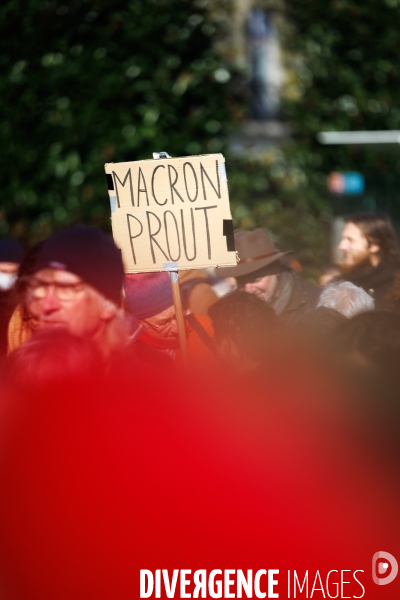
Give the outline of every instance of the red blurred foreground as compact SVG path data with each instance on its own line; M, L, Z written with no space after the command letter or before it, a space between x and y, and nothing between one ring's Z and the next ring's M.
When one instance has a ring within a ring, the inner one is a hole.
M287 596L287 571L295 569L300 579L309 569L310 590L318 569L325 589L326 574L332 569L331 582L340 582L340 570L345 570L344 596L360 597L364 586L366 598L397 598L400 586L398 579L388 586L376 586L371 577L372 554L383 549L400 559L399 492L396 480L397 457L387 455L375 440L373 423L363 427L347 407L349 400L322 376L318 382L314 373L287 368L256 389L248 383L231 385L215 376L207 380L160 380L151 373L116 374L112 381L92 380L57 383L24 393L11 390L3 393L0 466L0 573L1 597L7 600L138 599L140 569L168 569L172 580L172 569L240 570L279 569L278 584L274 589L282 599ZM328 597L326 591L314 590L313 598ZM260 590L267 592L267 576L263 577ZM355 582L352 572L357 570L361 586ZM180 597L179 578L175 597ZM186 588L189 594L194 589L193 583Z

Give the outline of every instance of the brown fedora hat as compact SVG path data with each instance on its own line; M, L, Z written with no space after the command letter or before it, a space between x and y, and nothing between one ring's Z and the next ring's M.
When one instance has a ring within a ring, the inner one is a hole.
M222 267L216 269L216 273L221 277L238 277L252 273L278 260L293 251L280 252L275 246L267 232L263 228L258 228L252 231L237 231L234 236L235 242L235 247L239 257L239 261L237 265L233 267Z

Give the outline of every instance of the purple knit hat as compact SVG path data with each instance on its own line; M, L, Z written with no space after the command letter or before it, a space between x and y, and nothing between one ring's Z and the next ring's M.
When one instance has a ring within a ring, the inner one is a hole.
M169 274L166 272L156 272L154 273L149 273L129 274L125 275L124 286L127 301L130 308L135 317L139 319L144 319L153 316L162 312L173 305L173 300L172 291Z

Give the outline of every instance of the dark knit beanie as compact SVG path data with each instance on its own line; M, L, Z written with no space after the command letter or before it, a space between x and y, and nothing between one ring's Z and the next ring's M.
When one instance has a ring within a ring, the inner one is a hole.
M99 292L116 304L120 306L124 273L121 252L107 235L97 228L85 226L75 226L58 232L44 241L37 254L32 272L48 267L63 269L80 277Z
M172 291L169 274L166 272L151 273L129 274L125 275L124 287L127 301L130 308L135 317L139 319L144 319L159 314L173 305L173 300Z
M0 240L0 262L5 262L20 263L22 259L23 253L23 248L21 244L16 240L12 238L5 238Z

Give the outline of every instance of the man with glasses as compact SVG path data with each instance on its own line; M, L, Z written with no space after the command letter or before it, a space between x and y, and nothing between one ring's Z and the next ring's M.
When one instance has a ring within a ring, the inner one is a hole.
M239 256L239 263L234 267L218 268L217 273L222 277L236 277L238 289L255 295L264 301L274 310L277 315L283 317L288 323L299 319L305 312L316 307L320 296L320 289L315 286L303 282L299 276L283 258L291 252L282 252L277 249L265 229L258 228L252 231L239 231L235 233L235 246Z
M99 230L91 227L77 226L56 233L40 245L27 275L18 283L23 291L24 309L33 332L63 328L76 335L86 337L97 343L104 356L109 355L115 347L119 347L127 342L121 307L123 274L123 265L120 251L111 239Z
M127 310L131 312L138 321L141 327L141 331L137 346L139 350L138 357L142 360L147 361L147 356L149 352L157 350L161 359L163 355L173 360L180 367L182 363L179 343L178 330L170 280L168 273L162 272L160 273L152 273L130 274L126 275L124 284L127 306ZM200 366L208 363L212 357L212 326L209 318L201 315L191 315L188 310L184 310L188 347L189 360L192 366Z

